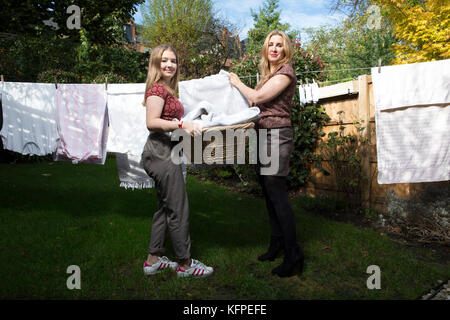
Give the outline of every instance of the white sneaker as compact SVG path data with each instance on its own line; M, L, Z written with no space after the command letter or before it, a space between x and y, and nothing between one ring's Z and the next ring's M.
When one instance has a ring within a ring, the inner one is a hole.
M194 259L191 259L191 264L190 268L185 270L178 265L177 272L177 276L180 277L206 277L212 274L213 272L213 268L205 265L199 261Z
M158 273L167 268L171 268L175 271L176 269L177 271L178 263L170 261L167 257L163 256L164 257L159 257L159 258L158 262L152 265L145 261L143 267L144 274L149 275L153 275Z

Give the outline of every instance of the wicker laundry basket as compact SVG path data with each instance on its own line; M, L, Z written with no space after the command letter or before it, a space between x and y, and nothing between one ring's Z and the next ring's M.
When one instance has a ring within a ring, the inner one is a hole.
M249 135L253 135L256 139L256 133L253 129L255 125L253 121L248 123L240 124L229 126L220 126L205 128L203 129L202 134L191 138L191 148L190 152L185 152L185 154L190 163L199 164L234 164L238 163L238 156L245 158L245 163L249 163L250 156L249 155L246 146L249 140ZM234 137L227 140L226 138L229 133L243 134L239 137ZM215 139L219 135L219 139Z

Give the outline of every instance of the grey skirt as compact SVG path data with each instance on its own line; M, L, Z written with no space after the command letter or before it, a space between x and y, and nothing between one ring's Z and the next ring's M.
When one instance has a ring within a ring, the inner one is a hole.
M289 174L290 166L290 156L294 149L293 138L293 132L292 127L281 127L283 128L265 129L258 129L258 156L257 173L261 175L286 176ZM267 135L262 131L266 129Z

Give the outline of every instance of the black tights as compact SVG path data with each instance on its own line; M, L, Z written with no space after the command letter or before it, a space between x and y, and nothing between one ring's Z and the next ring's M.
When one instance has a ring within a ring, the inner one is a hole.
M301 251L297 243L295 221L294 214L289 201L286 184L286 177L278 176L266 176L258 175L258 177L266 202L267 209L269 214L269 218L271 229L271 236L272 240L277 239L283 241L286 254L289 258L296 259L301 258L298 256L302 255Z

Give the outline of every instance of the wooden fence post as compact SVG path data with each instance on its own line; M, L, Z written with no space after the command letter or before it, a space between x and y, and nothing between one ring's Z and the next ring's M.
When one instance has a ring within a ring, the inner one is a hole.
M361 194L362 206L364 209L369 208L370 204L371 176L370 171L371 171L370 162L370 134L371 136L370 109L369 82L372 78L366 74L358 77L359 92L358 101L358 111L359 119L362 123L362 125L365 129L360 133L365 142L361 146L361 157L362 173L363 177L361 187Z

